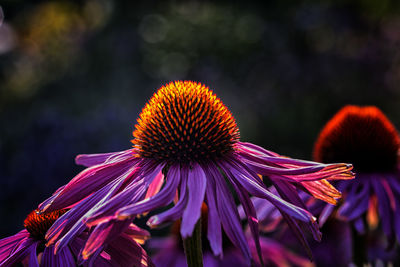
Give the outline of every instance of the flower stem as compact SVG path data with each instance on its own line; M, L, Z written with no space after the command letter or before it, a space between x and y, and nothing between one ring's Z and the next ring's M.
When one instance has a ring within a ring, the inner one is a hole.
M201 220L199 219L194 229L192 236L183 239L183 243L184 249L186 255L186 259L188 267L203 267L202 247L201 232Z

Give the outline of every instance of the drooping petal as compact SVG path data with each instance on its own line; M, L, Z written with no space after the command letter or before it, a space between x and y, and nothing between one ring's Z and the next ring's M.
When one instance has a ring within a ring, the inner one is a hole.
M56 254L55 254L53 245L49 247L45 247L40 265L42 267L52 267L56 266L65 267L75 266L77 265L73 255L68 247L61 250Z
M273 194L266 189L265 186L260 185L257 181L258 177L251 177L252 175L248 172L242 168L241 172L234 173L235 179L252 195L257 197L266 199L272 203L278 208L282 211L297 219L307 222L308 221L314 221L315 219L309 212L286 201Z
M14 235L0 240L0 262L1 262L7 258L10 254L14 252L14 251L22 241L29 237L29 233L25 229L21 231Z
M342 206L338 209L339 215L349 220L353 220L359 217L367 211L369 202L370 182L367 180L362 182L358 181L352 186L350 190L347 194L346 199Z
M173 221L177 220L182 217L183 212L186 206L188 199L187 195L188 169L184 167L184 168L181 169L181 173L180 175L181 179L180 188L180 195L177 203L171 208L166 211L159 214L153 216L148 220L147 224L151 227L153 227L161 224L167 221Z
M378 204L379 216L381 219L382 227L384 232L387 237L393 238L393 224L392 226L393 219L393 215L391 210L390 205L389 199L385 192L385 191L380 181L378 180L373 179L371 182L375 192L376 192L378 200Z
M26 258L27 258L31 251L31 247L39 241L37 241L31 238L25 237L20 241L19 246L15 249L13 251L6 259L1 262L1 267L11 267L16 265L21 262Z
M181 229L180 231L183 238L191 236L195 225L199 219L201 215L201 208L204 198L206 188L207 180L204 172L200 165L196 163L194 163L191 170L189 170L187 187L188 193L188 200L187 205L183 213L182 218Z
M65 234L57 243L55 246L55 251L65 246L76 236L85 230L86 226L83 220L90 216L92 210L94 210L100 206L114 195L121 187L128 175L133 175L134 171L128 172L125 175L118 178L107 185L89 197L80 202L79 204L66 213L56 221L48 231L46 235L46 240L48 240L48 245L52 244L61 236Z
M146 169L120 192L94 209L91 210L91 214L88 214L86 222L89 226L104 222L114 217L116 212L121 208L131 205L143 200L150 184L153 182L156 177L159 177L161 171L165 164L159 164L152 169Z
M39 209L42 211L52 211L68 207L69 206L82 200L94 192L98 191L110 182L119 177L127 174L125 173L129 171L140 161L134 158L130 158L123 161L119 162L102 165L96 165L86 169L73 178L67 185L54 196L53 196L39 205Z
M282 181L278 179L274 179L274 176L271 176L271 180L273 181L274 186L279 194L280 195L281 195L284 200L288 201L293 204L306 210L307 210L307 208L303 201L299 196L294 186L293 186L289 183ZM318 225L315 220L313 220L309 222L298 221L296 222L301 228L306 229L312 234L314 239L318 241L322 240L321 239L321 234L319 230ZM291 229L295 231L297 230L295 229Z
M37 255L37 251L38 241L28 248L30 249L29 255L30 253L29 260L29 267L39 267L38 259Z
M96 226L90 235L88 239L82 252L82 256L85 261L91 256L102 249L104 245L116 238L130 225L130 221L125 220L123 221L110 221L102 223Z
M108 246L105 248L105 252L110 255L111 259L113 259L116 264L111 266L144 267L150 267L154 266L150 258L142 247L131 239L128 235L122 233L119 237L110 242Z
M206 193L206 198L208 206L208 228L207 235L212 251L215 256L222 256L222 243L221 222L217 207L217 202L216 196L217 198L216 185L214 179L210 178L207 180ZM208 168L204 168L207 177L213 177Z
M164 176L162 172L160 171L154 179L149 186L149 187L146 194L145 198L148 198L153 196L158 193L162 186L164 182Z
M250 265L251 261L250 251L240 223L238 212L232 196L228 189L224 178L219 171L217 167L210 163L209 167L212 174L213 175L207 178L214 180L216 185L216 192L218 192L216 201L219 215L224 230L227 235L234 245L238 247L242 252L246 259L246 263Z
M133 149L128 149L128 150L116 152L107 153L95 154L81 154L76 156L75 160L76 164L81 165L87 167L89 167L100 164L107 164L109 163L122 161L126 159L135 155Z
M301 186L302 186L312 195L316 198L317 198L331 204L335 205L337 204L337 200L336 199L341 197L341 193L325 179L317 181L309 181L301 182Z
M166 206L173 200L175 193L180 181L180 175L179 168L180 170L179 164L175 165L172 165L169 170L166 178L166 182L164 187L163 187L158 194L152 197L127 206L118 210L115 216L119 219L123 220L129 217L135 216L139 214L153 210L160 207Z
M257 252L261 265L263 265L263 261L261 252L261 248L259 238L259 226L257 217L255 209L247 193L241 185L236 181L235 176L238 172L238 170L236 170L230 166L225 166L225 164L221 164L224 171L231 183L233 185L241 203L247 218L248 223L253 237Z

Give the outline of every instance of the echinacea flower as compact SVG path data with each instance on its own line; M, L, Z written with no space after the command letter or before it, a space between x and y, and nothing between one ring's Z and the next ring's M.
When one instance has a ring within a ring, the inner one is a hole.
M388 239L390 244L394 244L396 240L400 241L400 171L398 161L398 154L400 146L400 139L398 133L393 125L379 109L373 106L362 107L354 106L346 106L339 111L326 125L322 130L316 142L314 149L314 160L327 163L343 160L353 163L357 174L355 180L350 183L345 181L339 181L335 184L344 194L342 202L337 212L338 217L349 220L358 232L363 233L367 230L365 223L372 229L377 227L381 222L381 228ZM324 219L328 217L334 209L332 206L326 206L323 212Z
M94 228L82 253L84 259L96 252L115 233L121 232L136 216L152 211L158 211L147 222L151 227L181 219L180 233L184 239L191 236L196 223L200 217L201 204L206 201L209 211L207 236L214 255L222 255L222 228L230 240L241 250L248 265L251 261L251 253L241 225L232 190L244 207L253 237L260 256L261 250L259 243L258 223L254 207L248 194L268 200L278 209L293 228L299 229L297 221L307 223L316 236L318 232L313 215L298 205L296 187L300 187L320 199L333 203L341 194L326 180L349 179L353 178L351 164L324 164L287 158L253 144L239 141L239 130L232 115L225 105L204 85L189 81L176 81L162 87L156 92L143 109L133 134L133 148L119 152L100 154L78 155L76 162L87 167L67 184L55 192L53 196L40 205L42 211L51 211L79 203L71 209L71 215L67 223L63 224L58 222L50 229L50 235L58 250L88 225ZM277 187L281 190L282 198L270 192L260 178L259 174L268 178L272 177ZM174 206L160 213L159 208L166 207L174 202Z
M152 255L152 259L156 267L187 267L181 236L179 232L180 225L180 221L176 221L171 228L171 232L169 236L160 238L154 237L148 242L148 247L156 252ZM268 266L285 267L289 266L310 267L316 266L310 260L294 253L276 241L272 239L264 237L260 237L260 243L264 266ZM203 234L202 246L204 266L223 267L228 266L243 267L248 266L243 254L229 241L227 237L223 233L223 243L224 257L215 257L206 239ZM201 219L201 232L206 233L208 228L207 223L208 215L206 205L203 203ZM253 242L249 242L252 255L257 259L257 249ZM263 266L259 262L255 262L253 266Z
M24 222L25 229L12 236L0 240L0 266L5 267L21 265L32 267L39 266L121 266L153 266L146 253L134 239L135 236L138 241L147 239L148 233L132 224L125 232L116 237L98 254L86 261L80 260L80 253L89 235L87 231L81 233L73 239L61 250L55 255L54 246L47 246L46 232L53 224L58 219L62 220L63 215L66 215L67 210L58 210L39 214L35 209L26 218Z

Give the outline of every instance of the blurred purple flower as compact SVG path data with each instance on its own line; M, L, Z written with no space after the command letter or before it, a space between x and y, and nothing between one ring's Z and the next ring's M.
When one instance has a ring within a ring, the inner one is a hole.
M165 207L175 202L173 207L150 218L147 225L155 226L182 218L180 232L183 238L191 236L196 223L200 217L201 206L204 200L209 208L208 230L207 235L214 255L222 255L222 237L221 226L228 237L242 252L248 266L252 260L251 252L244 234L231 190L235 192L244 209L259 256L261 258L261 248L259 243L258 222L253 204L250 200L249 194L268 200L281 212L290 225L301 236L298 220L307 225L317 239L319 234L315 219L301 204L295 188L302 188L316 197L335 204L340 194L327 180L352 179L351 164L324 164L287 158L266 150L253 144L239 142L239 130L233 117L224 104L206 87L200 83L178 81L164 86L156 92L142 111L134 132L134 148L119 152L102 154L80 155L76 158L77 163L88 167L39 206L42 211L50 211L73 205L71 215L66 224L57 221L50 230L53 242L57 240L56 248L60 248L88 225L95 227L83 251L83 258L87 258L94 253L114 234L122 231L136 216ZM270 179L282 193L282 199L270 192L258 175L264 175Z
M343 193L342 203L337 211L337 217L350 221L359 233L363 233L367 230L365 223L366 221L370 229L376 229L380 220L382 229L389 241L389 245L393 245L396 240L400 241L400 172L398 160L400 141L398 133L393 125L379 109L373 106L362 107L352 106L346 106L339 111L326 125L321 132L314 148L314 159L321 162L333 162L337 160L344 160L353 163L357 172L356 179L350 183L345 181L338 181L336 185ZM331 206L326 206L321 213L324 222L335 209ZM317 205L323 205L323 203L318 203Z
M89 235L87 231L81 233L72 240L61 250L56 253L53 245L48 246L46 235L47 231L59 217L62 222L69 213L65 210L58 210L47 213L38 214L36 209L27 216L24 222L25 229L15 235L0 240L0 266L5 267L21 264L32 267L39 266L75 266L79 265L88 266L153 266L145 251L141 247L132 237L139 237L142 239L148 238L148 233L132 224L128 229L113 240L95 255L88 260L83 261L79 255Z

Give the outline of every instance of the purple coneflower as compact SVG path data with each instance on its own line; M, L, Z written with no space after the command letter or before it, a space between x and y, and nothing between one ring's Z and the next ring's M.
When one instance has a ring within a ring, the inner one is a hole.
M77 163L88 167L41 205L41 211L51 211L79 202L72 210L70 219L65 225L56 222L50 231L58 249L87 225L95 227L83 251L83 258L87 258L108 241L112 233L120 232L138 215L159 209L174 203L173 207L151 217L148 222L151 227L181 219L180 232L183 238L190 237L200 216L201 206L204 200L209 208L208 230L207 235L214 255L222 255L222 228L228 237L242 252L249 265L251 260L251 253L239 219L232 189L244 207L253 237L260 253L257 216L248 194L268 200L278 209L293 228L300 229L296 220L309 224L315 235L319 235L314 216L298 205L298 197L295 187L300 187L320 199L333 203L341 194L326 180L349 179L353 178L351 164L324 164L287 158L252 144L239 141L239 130L232 115L224 104L203 84L187 81L171 82L156 92L143 109L133 134L133 148L119 152L102 154L80 155L75 159ZM260 178L259 174L268 177L273 177L277 187L282 191L283 199L271 193Z
M339 111L326 125L321 132L314 148L314 160L327 163L342 160L353 163L357 174L355 180L350 183L345 181L339 181L335 184L343 193L342 203L336 212L338 216L351 222L360 234L366 231L365 221L372 229L377 227L380 220L382 229L388 239L390 244L394 244L396 240L400 241L400 173L398 159L400 144L400 139L398 133L393 125L379 109L373 106L362 107L352 106L346 106ZM335 210L332 206L326 206L321 214L325 219Z
M89 266L152 266L152 263L145 252L135 240L140 242L148 237L147 232L133 225L128 228L105 247L99 254L95 255L85 262L80 259L80 253L89 235L87 231L81 233L73 239L61 250L55 255L54 246L47 246L46 232L58 218L62 218L64 214L68 213L67 210L60 210L39 214L35 209L27 217L24 222L25 229L15 235L0 240L0 267L16 266L20 264L31 267L40 266L79 266L77 265Z

